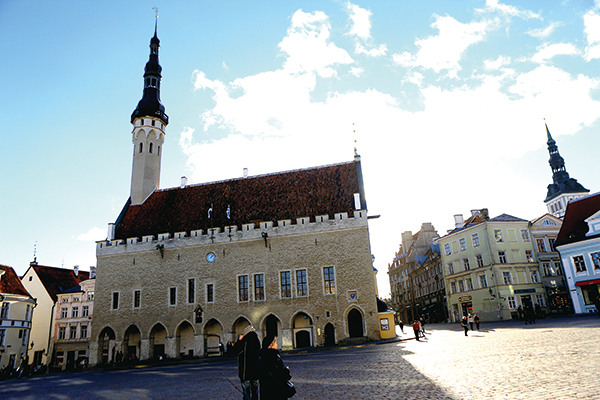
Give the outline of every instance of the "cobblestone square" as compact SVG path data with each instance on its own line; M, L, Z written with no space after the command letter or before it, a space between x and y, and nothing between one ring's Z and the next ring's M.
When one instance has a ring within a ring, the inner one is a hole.
M480 331L472 331L465 337L460 326L446 324L426 325L428 341L414 341L410 327L405 327L404 341L375 345L283 355L284 362L290 366L298 392L294 399L469 399L600 399L600 385L597 378L600 365L600 318L591 316L540 320L531 326L515 320L483 324ZM224 360L117 370L94 370L76 373L52 374L33 378L0 382L1 399L159 399L182 398L205 399L242 399L235 360Z

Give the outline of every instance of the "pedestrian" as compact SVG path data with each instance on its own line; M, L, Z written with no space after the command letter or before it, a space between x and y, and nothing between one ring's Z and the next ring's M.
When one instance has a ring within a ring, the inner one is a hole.
M419 323L420 321L421 329L422 333L423 331L423 338L424 336L425 331L424 327L426 322L425 322L424 318L420 318Z
M464 330L465 337L469 335L467 333L469 328L468 325L468 321L466 316L463 316L461 322L461 326Z
M419 341L419 337L421 329L421 326L418 320L415 320L413 324L413 329L415 336L416 340Z
M472 315L473 314L468 314L468 322L470 326L470 330L473 331L474 329L474 319Z
M283 400L293 396L296 390L290 382L291 374L288 367L285 366L277 348L277 341L275 335L269 334L263 341L258 367L259 367L260 385L260 400Z
M476 315L478 314L474 314L473 319L476 325L477 330L479 331L479 327L480 321L478 316Z
M402 333L404 333L403 329L404 325L403 321L401 320L399 320L399 325Z
M520 304L517 308L518 317L520 321L523 321L523 310Z
M253 326L251 324L244 329L243 335L240 335L238 340L234 346L234 353L237 354L238 364L238 374L240 379L243 392L243 400L258 400L259 378L259 370L258 366L260 346L260 341Z
M531 305L527 305L525 308L524 312L525 316L524 315L525 321L526 326L529 321L530 324L534 324L535 323L535 319L534 310L532 306Z

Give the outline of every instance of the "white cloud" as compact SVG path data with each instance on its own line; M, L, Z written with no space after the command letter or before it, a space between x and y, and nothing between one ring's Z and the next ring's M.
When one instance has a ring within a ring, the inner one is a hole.
M561 22L552 22L550 25L545 28L534 29L530 29L527 31L525 33L533 37L540 39L544 39L548 37L553 33L556 28L565 25Z
M407 52L400 54L395 54L393 57L394 62L400 65L411 67L414 66L421 66L425 68L432 69L437 73L444 69L448 70L448 74L452 77L456 77L461 68L459 62L464 52L472 45L483 40L489 27L489 21L478 22L462 23L449 16L442 17L436 16L436 20L431 26L439 31L439 35L416 40L415 44L419 47L417 54L413 55Z
M505 65L507 65L511 63L511 58L507 56L507 57L503 56L499 56L496 60L484 60L484 65L487 70L498 70Z
M537 53L533 56L531 60L537 63L543 63L548 60L558 55L577 55L581 53L573 44L567 43L557 43L553 44L545 44L539 47Z
M387 47L384 43L378 46L374 46L371 42L371 20L372 12L349 2L346 5L346 10L352 25L350 31L345 35L356 36L355 54L364 54L373 57L384 56L387 52Z
M497 0L486 0L486 5L484 9L478 9L475 11L484 12L499 12L508 16L513 17L518 17L526 20L531 19L536 19L543 20L539 13L535 13L531 11L527 10L519 10L518 8L501 3Z
M222 67L225 71L229 71L230 69L224 61L222 63Z
M358 54L365 54L372 57L384 56L387 52L387 46L383 44L369 50L359 43L357 43L355 48L355 52Z
M363 75L364 71L362 68L352 67L351 68L349 73L354 76L357 77L361 77L359 76Z
M84 241L93 242L103 240L107 238L107 229L97 228L99 227L92 227L88 232L84 233L78 235L75 239L79 241Z
M594 11L590 11L584 15L584 33L585 33L588 45L585 49L585 59L588 61L595 59L600 58L600 15L595 13Z

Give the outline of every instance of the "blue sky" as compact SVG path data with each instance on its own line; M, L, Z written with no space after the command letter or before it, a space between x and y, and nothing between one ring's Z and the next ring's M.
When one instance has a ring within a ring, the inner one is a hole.
M95 240L105 239L107 223L114 221L129 195L132 153L130 116L142 94L142 76L154 27L153 6L159 6L160 59L163 70L161 97L170 119L163 151L161 188L177 186L183 174L193 183L240 177L244 167L253 175L352 160L355 145L362 157L369 213L382 215L370 223L371 242L382 294L389 292L386 272L404 230L418 231L422 222L432 222L440 234L453 227L453 215L484 207L494 216L505 213L532 220L546 212L543 200L551 179L543 117L558 145L569 173L593 193L599 191L598 146L600 142L600 5L593 1L409 1L241 1L219 2L147 1L107 2L5 0L0 2L0 33L3 58L0 64L0 107L3 111L2 126L0 221L0 262L24 274L37 245L37 260L44 265L88 268L95 263Z

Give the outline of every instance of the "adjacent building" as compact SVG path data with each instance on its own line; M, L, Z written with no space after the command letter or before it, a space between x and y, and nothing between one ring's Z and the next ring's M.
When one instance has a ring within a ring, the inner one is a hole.
M457 322L465 315L476 313L482 321L509 319L516 316L516 309L520 306L524 308L539 306L545 311L546 297L529 229L529 221L505 214L490 219L487 209L471 210L471 216L464 220L462 215L455 215L456 228L438 240L440 246L449 311L452 322Z
M94 319L90 349L90 364L111 362L119 351L127 358L143 359L200 356L218 352L219 344L236 340L246 326L252 323L262 338L269 333L277 334L279 347L292 348L333 344L356 338L365 340L381 338L380 324L369 237L368 220L360 157L356 153L353 161L318 167L191 185L183 177L180 188L159 189L161 157L169 119L160 100L161 67L159 63L159 41L155 29L145 70L143 96L132 115L133 168L130 197L114 224L110 224L108 240L97 242L97 271Z
M17 369L25 359L28 351L32 322L32 317L36 302L23 285L12 267L0 265L0 369L7 367Z
M599 296L600 286L600 193L596 193L586 197L573 200L568 204L564 218L555 246L561 257L575 313L597 313L600 308L600 300Z

